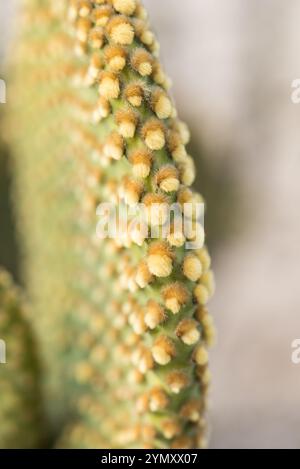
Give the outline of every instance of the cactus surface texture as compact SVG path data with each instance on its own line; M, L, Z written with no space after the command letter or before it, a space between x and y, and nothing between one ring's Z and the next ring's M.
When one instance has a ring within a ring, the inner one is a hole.
M66 426L57 444L61 448L205 448L207 443L206 408L210 381L208 349L214 340L214 326L206 306L215 289L210 257L204 242L204 231L195 218L196 205L204 201L191 187L195 178L194 161L185 148L190 139L187 126L178 119L176 109L168 91L169 83L159 60L159 45L149 26L146 11L139 0L77 0L47 1L27 0L23 11L21 39L15 53L12 80L13 104L8 127L15 145L15 172L16 202L20 239L24 241L24 276L34 306L31 319L39 341L44 369L44 387L48 410L54 429L66 421ZM100 203L113 203L120 207L135 208L142 202L145 216L143 225L129 224L127 231L112 239L96 237L97 216L96 209ZM180 210L172 215L170 232L165 236L162 228L167 218L170 206L176 203ZM191 208L189 218L192 228L188 234L182 228L185 203ZM188 247L195 240L195 232L200 233L200 243L195 250ZM155 239L149 235L154 229L156 233Z
M26 317L26 306L19 290L14 286L10 277L4 270L0 268L0 379L0 390L1 394L0 401L0 449L15 448L33 448L41 445L44 432L40 391L39 386L39 369L36 354L35 344Z

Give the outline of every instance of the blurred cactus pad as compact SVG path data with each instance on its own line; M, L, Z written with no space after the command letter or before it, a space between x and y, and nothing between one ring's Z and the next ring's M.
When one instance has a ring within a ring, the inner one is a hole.
M19 255L17 247L17 243L11 201L12 184L9 168L10 155L7 146L1 140L1 134L0 136L0 265L4 266L17 277L18 271L18 263ZM0 131L2 124L2 119L0 114Z
M25 448L38 447L42 444L44 432L41 395L39 387L39 369L33 335L27 320L27 307L19 290L14 286L11 278L6 271L0 268L0 387L1 391L0 408L0 448Z
M214 343L214 324L206 306L214 291L214 280L203 228L196 219L196 206L204 200L192 187L196 177L195 162L186 150L190 137L188 127L179 119L169 92L169 81L159 60L159 43L149 26L147 13L139 0L25 0L20 16L18 41L13 50L10 69L9 110L3 127L12 152L13 198L21 256L21 277L31 304L26 317L38 348L41 374L36 376L25 327L8 300L1 303L0 333L17 341L11 347L26 347L26 363L12 361L12 366L24 367L14 396L9 377L1 389L0 415L8 405L10 419L0 432L0 446L10 447L12 435L16 432L13 445L38 447L40 442L35 433L43 419L31 413L32 403L27 397L27 387L41 385L48 437L60 448L205 448L207 444L206 414L210 379L208 347ZM146 211L145 226L129 223L124 234L110 239L96 236L96 228L99 221L96 211L100 203L112 203L117 206L135 208L141 202ZM180 209L171 218L170 232L165 236L162 227L167 218L169 207L175 202ZM190 205L189 219L192 229L187 233L183 230L184 204ZM19 438L22 405L27 422L26 439ZM0 365L0 383L5 375L6 365ZM198 241L198 249L189 249L189 244ZM149 235L153 228L157 234L155 240Z

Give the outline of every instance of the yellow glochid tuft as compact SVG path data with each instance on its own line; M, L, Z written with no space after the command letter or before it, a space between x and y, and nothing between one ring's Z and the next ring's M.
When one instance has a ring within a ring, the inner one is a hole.
M201 262L198 257L192 254L189 254L185 256L183 263L183 272L185 276L186 277L190 280L195 282L200 279L200 278L202 274L202 266Z
M184 372L178 371L173 371L168 374L167 379L167 383L172 393L177 394L178 394L183 390L189 386L190 382L190 381L188 377Z
M137 7L137 3L136 0L112 0L113 7L114 7L116 11L122 14L130 16L131 15L134 13Z
M138 117L136 113L132 110L130 109L120 109L120 110L116 112L115 117L116 122L118 126L118 129L123 138L133 138L135 134L137 125L138 123Z
M116 99L119 97L120 91L120 85L118 77L115 73L111 72L103 72L100 78L99 85L99 92L100 96L102 96L107 99Z
M106 157L111 158L115 160L119 160L122 158L124 151L124 143L122 138L118 133L114 132L110 134L110 135L107 139L104 145L104 153Z
M139 201L144 188L143 184L140 180L136 180L128 176L127 176L123 179L121 187L120 194L124 199L126 204L131 206L137 204Z
M174 344L171 339L165 336L161 336L156 339L152 348L152 354L154 359L156 363L163 366L168 364L176 354L176 349Z
M164 309L160 304L153 300L149 300L145 308L145 322L150 329L152 330L154 329L165 321L166 317L166 315Z
M173 108L171 100L163 89L157 87L152 93L151 98L151 105L153 110L156 114L159 119L168 119L172 114Z
M166 308L170 310L174 314L178 314L181 308L187 304L190 299L190 295L189 291L185 285L179 282L174 282L176 283L171 284L164 288L163 292L163 296Z
M142 134L145 142L147 146L150 150L161 150L165 145L165 130L164 125L157 119L153 118L148 120L145 124L142 129Z
M113 14L113 8L109 5L102 5L100 6L95 8L93 11L92 17L94 22L96 26L105 27L108 22L110 18Z
M131 64L134 69L143 77L149 76L152 74L153 68L153 58L150 53L148 53L145 49L141 48L135 50L131 57Z
M94 27L89 33L90 43L92 48L100 50L103 46L105 41L105 37L104 30L101 28Z
M173 260L174 256L172 251L167 243L158 241L153 243L149 246L147 260L148 266L151 273L156 276L161 278L163 277L167 277L171 274L173 267Z
M192 345L196 344L199 340L200 338L199 325L195 320L191 319L183 319L178 325L176 331L176 335L187 345Z
M129 45L133 43L134 37L134 29L129 19L126 18L126 16L115 16L111 18L106 27L107 34L115 44L124 45Z
M136 275L136 281L140 288L144 288L148 285L153 281L153 276L149 269L147 262L143 261L142 260L138 266L138 267ZM146 320L146 324L148 325L147 322Z
M91 14L92 10L92 5L90 1L91 0L81 0L78 2L70 2L70 4L69 8L72 9L73 6L73 12L75 16L74 16L76 19L77 12L80 17L87 17ZM77 10L78 7L78 12ZM75 12L74 10L75 8Z
M201 284L199 284L195 287L194 291L194 295L197 301L200 305L206 305L208 302L210 298L210 295L208 290L207 287Z
M161 190L168 193L171 192L176 192L180 186L179 175L178 171L176 167L172 165L165 165L160 168L156 174L155 181L156 179L156 183Z
M180 416L190 422L196 423L200 421L201 415L201 402L199 398L199 400L193 399L183 405L180 411Z
M142 84L136 83L131 83L133 84L129 84L125 87L124 94L125 99L133 106L135 107L139 107L142 105L144 97L144 90Z
M202 366L207 365L209 358L208 353L206 349L203 345L199 345L196 349L194 355L194 359L197 364L197 365Z
M149 407L152 412L156 412L163 411L167 406L169 402L168 398L166 394L163 390L158 387L151 390L149 394Z
M111 46L107 46L104 51L104 54L106 62L108 66L111 70L115 72L119 72L124 69L126 65L126 61L127 55L126 50L121 46L113 45Z
M138 178L144 179L148 177L150 173L153 157L150 151L146 149L142 149L140 150L136 150L130 153L129 156L129 161L132 165L134 176Z

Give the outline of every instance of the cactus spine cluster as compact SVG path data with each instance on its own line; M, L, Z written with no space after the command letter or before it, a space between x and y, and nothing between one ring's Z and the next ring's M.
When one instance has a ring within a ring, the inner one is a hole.
M168 92L169 82L160 64L158 43L148 24L147 13L139 0L63 0L58 2L27 0L24 16L23 36L15 61L14 97L22 131L15 129L12 137L17 140L15 161L20 233L25 237L25 274L35 310L32 320L41 346L46 378L46 398L55 404L63 395L60 413L65 401L72 403L64 419L73 414L73 421L65 429L57 446L79 448L103 447L120 448L186 448L205 447L207 395L210 379L207 350L214 338L213 322L205 306L215 290L210 258L204 243L196 250L188 250L185 242L194 240L197 225L193 208L203 198L191 189L195 176L194 162L185 149L190 137L187 126L178 119L176 110ZM146 232L138 227L115 239L100 240L96 236L96 207L103 201L133 207L142 201L148 215ZM166 219L168 206L190 204L194 230L187 236L173 219L170 233L165 239L160 228ZM149 237L152 227L158 228L157 240ZM10 115L16 120L16 111Z

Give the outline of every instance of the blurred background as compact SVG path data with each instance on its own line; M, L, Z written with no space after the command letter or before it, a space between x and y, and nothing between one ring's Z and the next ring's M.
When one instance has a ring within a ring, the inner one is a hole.
M211 355L214 380L211 406L212 448L300 448L300 367L291 362L291 342L300 336L300 246L300 183L300 106L291 102L291 82L300 76L300 4L298 0L227 0L223 2L216 0L144 0L161 43L163 64L174 82L173 93L182 117L191 127L193 136L190 149L198 163L198 188L206 198L208 206L206 224L217 280L217 293L210 307L218 328L218 343ZM0 140L0 262L16 274L18 257L9 197L8 152ZM18 1L0 2L0 78L5 76L4 63L14 31L11 21ZM0 113L6 108L0 104Z

